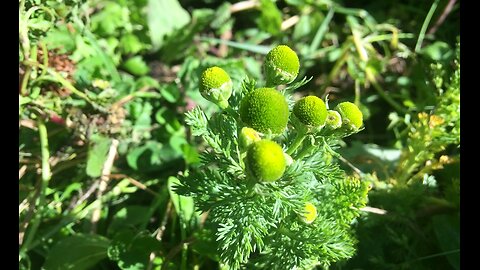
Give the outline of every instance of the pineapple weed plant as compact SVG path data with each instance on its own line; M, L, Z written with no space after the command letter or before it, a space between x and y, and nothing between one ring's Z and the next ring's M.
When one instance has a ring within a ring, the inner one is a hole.
M203 97L217 105L220 109L210 117L198 106L186 113L186 122L191 128L193 135L202 137L211 148L201 153L201 164L198 169L185 172L175 189L178 194L193 197L198 210L209 214L202 231L214 234L210 239L211 244L216 246L221 264L226 269L252 268L269 269L309 269L319 266L326 268L334 262L348 259L354 255L356 242L352 228L361 208L367 204L368 184L346 174L335 161L336 151L342 138L362 131L363 117L357 106L349 102L340 103L333 110L328 107L328 96L325 101L315 96L307 96L295 101L291 93L310 80L305 78L295 83L300 66L297 54L286 45L278 45L266 55L263 65L266 83L259 88L256 81L244 78L241 89L232 89L232 82L228 74L220 67L208 67L201 75L199 89Z

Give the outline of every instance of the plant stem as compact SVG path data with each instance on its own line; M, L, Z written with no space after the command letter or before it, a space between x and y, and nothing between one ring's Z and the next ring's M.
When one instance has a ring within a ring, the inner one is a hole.
M325 92L325 90L330 84L337 75L341 68L348 58L349 54L350 44L351 46L352 37L350 37L343 45L341 51L342 49L341 55L337 61L336 62L334 66L331 70L326 80L320 90L320 92ZM325 95L329 93L327 93L322 94Z
M439 26L443 23L446 18L450 13L452 11L453 7L456 2L456 0L449 0L449 2L445 8L441 15L433 26L428 32L427 34L433 35L437 30Z
M230 6L230 13L235 13L241 11L255 8L259 6L261 4L256 0L246 0L248 1L244 1L238 2Z
M354 104L358 107L360 104L360 99L361 93L360 84L359 80L355 80L355 93Z
M299 130L298 133L297 133L293 143L290 145L286 152L288 155L292 155L295 150L301 145L305 137L305 132L301 130Z
M25 252L29 249L29 246L33 239L40 224L43 212L45 197L46 190L49 182L51 178L51 172L49 163L50 153L49 155L48 137L48 133L43 119L39 116L37 123L39 133L41 149L42 163L42 168L40 192L39 197L36 202L36 209L37 207L36 215L32 222L31 227L21 248L20 253Z
M369 82L371 82L373 86L380 96L396 110L401 113L405 114L408 111L405 109L385 92L381 86L378 83L375 78L375 77L372 72L368 69L365 70L366 76Z
M27 86L30 76L31 71L31 67L29 66L27 66L25 71L24 76L22 80L22 84L21 86L20 93L22 96L26 96L28 93L26 91Z
M439 0L435 0L430 9L427 15L420 31L419 35L415 48L415 52L417 52L418 53L421 48L425 35L426 32L431 19L438 5Z
M114 160L117 153L117 148L120 141L113 139L111 143L107 158L104 164L102 171L102 175L100 179L99 187L97 191L97 199L99 202L98 206L93 210L91 221L92 225L91 230L94 234L97 229L97 224L100 218L102 205L102 200L103 194L107 188L109 177Z
M26 65L29 65L39 67L42 69L47 70L47 73L53 77L43 76L38 78L38 80L42 79L42 80L58 82L59 83L74 94L88 102L93 107L99 111L104 112L109 112L104 108L97 104L93 101L84 93L79 90L74 86L59 73L52 69L47 66L46 66L35 61L31 61L27 60L22 62Z
M313 54L313 53L320 45L323 39L328 27L328 25L332 19L334 14L334 9L331 8L328 12L325 18L317 31L311 44L309 50L309 54Z
M368 36L363 38L364 42L369 43L377 42L386 40L390 40L392 39L394 35L392 34L384 34L380 35L376 35ZM410 39L415 37L415 35L411 33L398 33L397 36L398 39Z

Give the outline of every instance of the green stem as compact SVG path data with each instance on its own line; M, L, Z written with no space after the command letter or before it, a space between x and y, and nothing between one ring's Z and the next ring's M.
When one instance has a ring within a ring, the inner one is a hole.
M374 76L372 72L368 69L365 70L367 79L371 82L373 86L380 96L396 110L401 113L404 114L408 111L405 109L385 92L381 86L379 85Z
M22 80L22 84L21 86L20 93L22 96L26 96L28 93L26 91L27 86L30 76L31 71L31 67L29 66L27 66L25 71L24 76Z
M42 171L41 178L42 178L39 197L36 203L37 210L35 218L32 221L31 227L21 248L21 253L27 250L34 237L39 226L41 220L41 216L45 205L45 195L48 184L51 178L51 172L49 162L50 155L49 152L48 139L48 135L46 127L43 119L39 117L37 123L40 139L41 148L42 164Z
M298 133L297 133L293 143L290 145L286 152L287 154L291 156L296 149L301 145L304 139L306 134L304 131L300 130L299 129Z
M315 147L315 146L316 145L312 144L307 147L303 149L302 150L298 155L297 154L296 160L300 160L302 159L312 151Z
M24 61L24 64L39 67L42 69L47 70L47 73L53 77L44 76L39 78L40 81L40 79L48 81L52 81L60 83L63 86L69 90L74 94L88 102L93 107L99 111L103 112L107 112L107 109L104 108L97 104L93 101L84 93L79 90L74 86L59 73L52 69L47 66L44 65L34 61Z
M360 84L359 80L355 80L355 93L354 104L358 107L360 104L360 99L361 95Z
M365 43L372 43L381 41L390 40L393 38L393 34L383 34L381 35L368 36L364 38L363 39ZM410 39L415 37L415 35L411 33L401 33L397 34L397 36L398 39Z
M415 52L419 52L419 51L421 48L423 40L424 40L426 31L432 17L438 5L439 0L435 0L430 9L426 17L421 29L415 48Z
M180 222L180 230L182 245L181 263L180 268L182 270L186 270L187 268L187 256L188 246L185 242L186 238L186 227L187 227L182 208L182 200L178 200L179 204L179 212L181 213L177 213L178 218L179 216Z
M323 85L320 90L320 92L324 92L325 90L330 84L337 75L341 68L348 58L349 54L350 44L351 46L352 37L350 37L343 45L341 50L342 50L340 58L337 61L332 69Z
M340 154L333 150L328 144L325 140L323 136L323 143L324 145L326 150L333 156L337 158L343 162L347 165L356 173L361 177L362 177L366 174L352 164Z
M48 50L45 43L44 42L40 42L40 45L42 49L43 53L43 65L46 67L48 67ZM42 76L46 75L47 71L46 69L42 69L42 71L41 76Z
M328 12L325 18L319 28L313 40L309 49L309 54L313 54L314 51L318 48L322 41L327 30L328 25L332 19L334 14L334 9L331 8Z

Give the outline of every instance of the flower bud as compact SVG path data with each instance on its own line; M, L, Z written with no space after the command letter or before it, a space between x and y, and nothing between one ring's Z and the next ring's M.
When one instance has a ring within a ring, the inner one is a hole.
M293 82L298 75L300 63L297 55L292 49L285 45L279 45L269 51L265 58L264 65L264 70L267 82L267 85L272 86L283 84L287 84Z
M302 216L303 221L308 224L310 224L316 219L317 215L317 210L315 206L312 203L308 202L306 202L304 208L304 212Z
M246 166L249 173L259 181L265 181L269 182L278 180L284 174L286 166L286 160L281 146L274 142L269 140L263 139L252 144L247 152L246 161Z
M204 70L201 76L199 83L199 87L201 95L206 99L216 104L221 108L224 109L228 107L228 100L232 93L233 84L228 74L222 69L218 67L214 66Z
M363 115L359 108L354 104L350 102L342 102L336 106L335 110L339 112L341 116L343 125L352 130L358 130L363 124Z
M261 138L258 132L251 128L247 127L243 127L241 130L239 138L239 143L241 148L243 149L247 149L251 144L260 140L261 140Z
M258 88L245 96L242 100L240 106L240 118L247 126L252 128L261 133L268 133L269 129L272 133L277 134L282 133L286 128L288 121L289 111L287 102L284 96L276 90L272 88Z
M341 127L342 123L342 119L340 113L334 110L328 110L327 113L326 123L326 127L330 129L331 130L333 130Z
M319 98L315 96L308 96L304 97L296 102L293 109L293 112L300 122L308 126L318 127L324 125L327 115L327 111L325 103Z

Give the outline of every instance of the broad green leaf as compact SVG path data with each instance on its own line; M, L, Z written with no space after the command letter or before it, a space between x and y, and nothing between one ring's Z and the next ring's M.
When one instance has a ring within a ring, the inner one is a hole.
M129 59L124 63L123 62L123 67L129 72L135 75L139 76L146 75L150 70L148 66L142 58L141 56L136 56Z
M169 63L176 60L182 60L189 55L194 55L197 49L193 40L196 35L204 30L215 17L215 13L210 9L197 9L193 11L192 16L191 23L181 28L175 30L165 38L160 52L162 61Z
M182 145L182 150L185 161L188 164L196 164L200 162L200 156L196 148L187 143L186 143Z
M117 29L124 27L129 21L128 14L128 10L124 7L119 4L112 1L107 1L101 11L93 15L91 19L92 25L92 30L99 33L103 35L114 35Z
M87 165L86 170L87 175L94 178L100 176L104 164L108 154L109 148L111 143L111 139L100 135L94 134L92 137L91 142L88 153Z
M174 192L173 187L181 183L177 178L172 176L168 178L168 186L170 197L174 205L176 213L180 216L181 220L187 225L194 215L197 219L199 217L195 210L193 198L179 195Z
M75 48L75 41L74 34L70 33L65 25L61 25L50 30L47 35L43 40L46 44L49 49L59 48L61 53L65 52L66 51L73 51Z
M310 20L311 20L310 15L302 15L299 20L297 24L295 25L293 34L292 38L295 40L297 40L310 34L311 34L312 30L312 28Z
M143 47L143 45L138 38L138 37L132 34L127 34L123 36L122 36L120 40L120 46L125 54L135 54L139 52Z
M135 233L131 230L126 229L116 234L108 249L108 256L111 260L116 261L120 269L125 270L146 270L149 262L151 252L158 252L161 248L161 243L146 232ZM156 262L156 266L160 266L163 260L161 260Z
M49 252L44 265L44 270L83 270L89 269L105 258L107 258L107 250L110 243L110 240L102 236L89 234L90 235L82 234L77 234L60 240Z
M277 35L281 32L282 14L275 4L272 0L260 0L260 5L261 15L257 22L260 29L269 33L273 35Z
M149 0L148 3L147 13L148 25L153 48L156 50L162 47L165 37L172 33L174 30L179 29L187 25L190 21L190 16L188 12L184 10L177 0Z
M169 102L171 103L175 103L177 101L180 96L180 92L177 86L173 84L167 84L169 85L164 85L164 86L160 88L160 92L163 97Z
M232 3L226 2L225 2L219 6L215 12L215 19L211 22L210 26L215 29L217 29L223 26L231 16L231 10L230 12L231 4Z
M435 61L444 61L449 59L453 57L454 56L454 52L447 43L441 41L437 41L432 44L422 48L420 52L424 55Z
M177 158L181 157L181 152L176 151L169 145L163 145L156 141L146 141L148 142L144 145L130 150L127 155L127 161L130 167L136 170L142 171L144 173L161 170L164 163L169 162Z
M143 77L138 78L135 83L135 85L136 89L140 89L143 87L149 86L150 87L155 89L159 89L160 87L160 86L159 82L155 79L151 77L147 76L143 76Z
M140 205L130 205L121 209L114 215L112 223L109 227L109 231L115 231L121 228L125 228L136 227L143 224L148 216L149 207Z
M454 269L460 269L460 221L458 216L440 215L432 217L432 221L435 233L440 246L445 254L449 262Z

